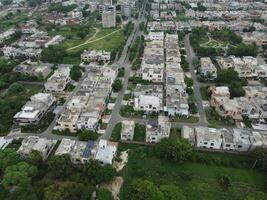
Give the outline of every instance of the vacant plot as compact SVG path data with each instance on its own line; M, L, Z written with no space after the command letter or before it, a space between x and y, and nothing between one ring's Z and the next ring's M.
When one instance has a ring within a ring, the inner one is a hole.
M140 124L136 123L135 126L134 132L134 136L133 140L135 141L139 141L143 142L145 141L146 127L145 125Z
M159 159L154 156L151 150L151 147L137 146L138 145L120 144L120 150L130 149L128 163L121 173L124 179L124 185L121 191L121 200L127 199L129 195L132 180L138 178L144 180L148 180L159 186L172 184L179 187L184 195L191 200L219 200L226 199L224 200L235 199L246 199L249 197L253 197L252 199L262 200L267 198L267 194L265 193L267 184L267 178L266 173L244 167L245 168L238 168L218 166L210 164L203 164L195 162L189 162L182 164L178 164ZM228 190L223 189L217 179L222 175L230 176L231 184ZM231 159L235 160L235 156L240 161L239 156L234 155L230 155ZM223 159L227 155L223 154L218 158ZM244 156L243 160L246 159ZM212 153L203 153L208 154Z
M119 141L120 139L121 130L122 126L122 123L117 123L112 131L112 132L110 140L113 141Z

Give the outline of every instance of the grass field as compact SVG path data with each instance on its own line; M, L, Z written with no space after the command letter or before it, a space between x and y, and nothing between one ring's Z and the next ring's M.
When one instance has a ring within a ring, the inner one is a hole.
M28 19L28 17L26 13L21 13L19 14L15 14L11 17L8 19L1 18L0 21L0 30L3 30L4 31L10 28L14 27L19 24L26 22Z
M122 172L122 176L124 177L124 185L121 191L121 198L122 200L126 199L127 193L129 190L130 184L133 179L138 178L151 181L158 186L162 185L173 184L179 187L184 195L190 200L219 200L246 199L248 196L255 197L251 199L266 199L267 195L265 192L267 187L267 175L265 173L247 168L236 168L202 164L194 162L190 162L183 164L177 164L156 158L151 151L150 147L125 144L120 144L120 150L130 149L128 163ZM223 174L229 176L231 181L231 186L227 191L221 188L218 182L218 177ZM190 178L184 178L184 174L188 174ZM236 155L230 155L234 160ZM222 154L223 157L228 155ZM204 154L210 154L209 152Z
M143 142L145 141L146 127L145 125L137 124L136 122L134 132L134 136L133 140L135 141L139 141Z
M122 123L117 123L112 131L111 137L110 140L113 141L119 141L120 140L120 136L121 132Z

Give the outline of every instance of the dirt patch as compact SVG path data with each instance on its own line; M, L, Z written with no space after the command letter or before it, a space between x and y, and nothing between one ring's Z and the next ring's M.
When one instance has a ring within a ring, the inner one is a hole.
M122 151L120 155L120 162L114 162L114 166L117 172L121 171L127 163L128 161L128 150L126 151Z
M119 197L120 189L123 183L123 177L119 176L116 176L113 180L113 181L106 183L101 184L101 187L108 189L112 194L114 200L118 200L120 199Z

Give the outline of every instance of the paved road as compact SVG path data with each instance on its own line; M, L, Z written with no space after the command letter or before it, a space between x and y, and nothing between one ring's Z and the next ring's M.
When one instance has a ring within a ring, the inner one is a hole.
M193 79L194 83L193 85L194 89L194 94L196 101L199 114L200 115L198 124L202 126L207 126L208 124L205 111L202 104L202 99L200 91L200 84L197 79L196 72L195 74L195 69L193 65L193 59L196 57L190 44L189 38L189 34L188 33L185 37L184 42L187 56L187 60L189 64L190 68L191 78Z
M139 25L144 19L144 12L143 12L145 8L146 2L145 2L141 11L140 11L138 19L134 22L134 29L131 34L128 38L126 45L125 45L120 58L117 62L119 68L120 67L124 67L125 70L123 82L123 86L122 90L118 93L116 100L115 105L112 111L110 120L107 127L106 131L102 138L107 139L111 138L112 131L116 124L121 121L121 118L119 113L121 108L121 106L125 92L127 89L129 76L130 76L131 69L131 65L128 59L128 47L130 47L134 41L136 37L140 35L141 34L141 30L139 29Z

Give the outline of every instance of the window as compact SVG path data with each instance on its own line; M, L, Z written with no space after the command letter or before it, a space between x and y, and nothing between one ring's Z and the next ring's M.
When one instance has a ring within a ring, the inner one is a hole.
M242 148L242 145L238 145L238 148Z
M226 144L226 147L230 147L230 144Z
M211 146L214 146L214 143L211 143Z

